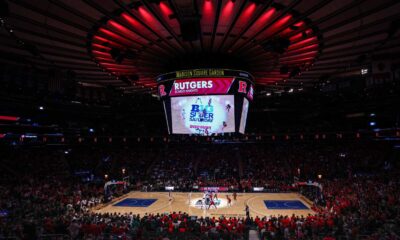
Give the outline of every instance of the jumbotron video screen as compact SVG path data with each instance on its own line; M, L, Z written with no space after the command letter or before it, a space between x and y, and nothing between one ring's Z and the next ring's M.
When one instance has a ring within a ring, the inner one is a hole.
M172 129L172 132L178 134L196 134L207 135L210 133L220 133L235 132L234 100L234 95L207 95L205 96L200 96L178 97L171 98Z
M199 69L191 70L179 71L162 75L157 78L159 95L163 105L169 133L172 134L192 134L206 136L236 132L244 134L247 118L249 103L253 98L254 89L251 75L246 72L233 70L213 69Z

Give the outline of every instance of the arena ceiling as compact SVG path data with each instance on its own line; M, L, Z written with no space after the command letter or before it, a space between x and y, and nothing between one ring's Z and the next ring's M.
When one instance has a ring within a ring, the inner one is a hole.
M247 70L253 74L259 87L273 88L294 87L300 89L313 86L326 76L335 75L359 74L361 66L372 60L398 58L400 52L399 23L400 1L396 0L275 0L144 0L140 1L124 0L0 0L2 7L2 27L0 31L0 60L7 63L32 64L40 68L60 68L73 70L81 83L94 86L113 86L127 93L155 92L155 76L166 71L200 67L220 67ZM10 11L3 11L7 4Z

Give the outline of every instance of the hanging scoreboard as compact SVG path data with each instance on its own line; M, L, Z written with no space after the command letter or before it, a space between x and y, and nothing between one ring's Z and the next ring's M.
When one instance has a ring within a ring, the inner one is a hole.
M158 87L158 93L163 105L169 133L176 134L189 134L208 135L239 132L244 133L246 124L249 102L253 100L254 89L253 78L249 73L243 71L219 69L196 69L192 70L178 71L161 75L157 77Z

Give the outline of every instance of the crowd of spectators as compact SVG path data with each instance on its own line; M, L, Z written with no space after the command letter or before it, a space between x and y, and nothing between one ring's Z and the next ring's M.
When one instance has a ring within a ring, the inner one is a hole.
M164 147L160 149L86 149L16 149L4 151L0 181L0 238L11 236L20 239L34 239L43 234L60 234L77 239L109 239L116 236L126 239L246 239L249 229L257 229L262 239L336 239L340 236L346 239L355 239L360 236L370 239L398 239L400 224L400 183L397 159L400 154L389 144L354 142L350 144L292 144L282 143L270 146L251 145L237 146L208 146ZM159 190L168 185L177 186L177 190L184 191L203 186L222 186L239 191L251 191L253 187L264 187L268 191L300 191L312 201L315 215L303 216L278 216L243 218L194 218L185 213L171 213L162 215L108 214L95 214L90 211L92 207L103 203L103 183L112 178L118 179L129 175L132 189ZM316 191L295 186L296 181L318 181L322 187ZM85 178L75 173L89 170L91 177Z

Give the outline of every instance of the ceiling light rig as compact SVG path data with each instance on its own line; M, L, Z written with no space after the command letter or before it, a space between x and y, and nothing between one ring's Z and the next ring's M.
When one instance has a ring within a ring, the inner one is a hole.
M251 72L255 77L260 86L265 86L282 83L289 78L295 78L312 65L321 53L322 37L318 30L309 19L304 18L301 14L289 9L284 5L262 0L251 0L243 3L242 10L235 14L224 15L225 5L237 2L233 0L220 2L220 7L215 1L207 0L202 1L205 7L191 8L185 8L181 5L171 1L151 1L144 5L142 1L136 1L128 5L120 4L121 8L115 11L112 18L101 18L87 35L87 43L88 53L96 64L105 71L127 84L132 91L144 92L141 88L156 90L155 76L168 71L200 67L201 68L213 67L236 68ZM182 18L182 16L194 16L191 18ZM135 81L135 85L130 84Z

